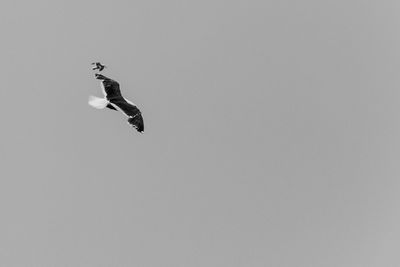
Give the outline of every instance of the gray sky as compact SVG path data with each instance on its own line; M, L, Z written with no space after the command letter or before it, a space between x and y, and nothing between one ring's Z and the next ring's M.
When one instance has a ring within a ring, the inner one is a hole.
M229 1L217 0L187 1L52 1L48 0L22 1L3 0L0 6L0 72L2 76L1 102L0 266L61 266L65 267L132 266L156 267L311 266L400 266L400 182L400 92L400 26L398 1L316 1ZM105 74L119 81L125 96L141 108L145 121L145 132L142 136L128 126L124 115L107 110L96 111L87 105L88 95L102 95L89 65L96 59L109 66Z

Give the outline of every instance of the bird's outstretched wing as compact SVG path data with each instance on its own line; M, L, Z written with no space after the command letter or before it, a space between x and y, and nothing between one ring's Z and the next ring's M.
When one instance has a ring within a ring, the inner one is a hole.
M102 82L102 86L104 91L105 97L109 100L115 98L123 97L122 96L120 90L120 86L118 82L107 77L101 74L97 74L96 72L95 76L97 80L98 79Z
M142 132L144 131L144 125L143 118L141 114L141 112L137 107L137 106L122 97L120 98L110 99L110 103L122 112L128 117L128 123L134 127L137 131Z

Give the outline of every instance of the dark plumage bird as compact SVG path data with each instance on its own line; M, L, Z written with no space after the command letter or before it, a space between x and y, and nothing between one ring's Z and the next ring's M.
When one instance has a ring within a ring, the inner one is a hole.
M106 66L101 64L100 62L95 62L91 64L94 65L92 69L93 70L99 70L100 73Z
M120 91L120 87L119 83L103 75L95 73L95 77L101 81L101 86L103 90L104 98L101 98L93 96L89 96L89 105L93 107L98 109L102 109L107 108L120 111L128 117L128 123L134 127L137 131L142 133L144 130L144 125L143 118L140 111L135 104L131 102L123 97Z

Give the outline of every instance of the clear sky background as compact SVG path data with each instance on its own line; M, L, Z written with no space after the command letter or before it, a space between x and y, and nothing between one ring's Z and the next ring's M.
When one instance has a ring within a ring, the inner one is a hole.
M127 1L20 1L2 0L0 7L1 132L0 137L0 266L29 266L96 267L100 266L189 267L280 266L284 267L337 266L400 266L400 74L400 1L311 0L297 1L238 1L234 0L170 1L157 0ZM87 105L88 95L101 96L99 82L93 78L90 63L97 60L109 66L104 74L119 81L124 95L139 106L145 119L145 133L141 135L128 125L122 114L108 110L95 110Z

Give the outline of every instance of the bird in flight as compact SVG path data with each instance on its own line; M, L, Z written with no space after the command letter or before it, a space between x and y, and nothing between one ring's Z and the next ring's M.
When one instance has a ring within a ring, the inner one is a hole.
M120 86L118 82L107 77L101 74L96 73L95 78L101 81L101 85L104 96L104 98L101 98L93 96L89 96L88 104L93 107L97 109L101 109L108 108L114 110L119 110L128 117L128 123L135 128L138 132L143 133L144 129L144 125L143 118L141 112L136 105L123 97L120 91Z
M100 73L105 67L106 69L106 66L101 64L100 62L95 62L90 65L94 65L92 68L92 70L98 70Z

